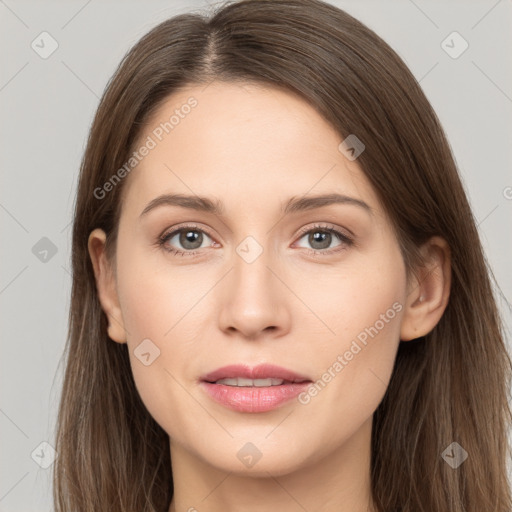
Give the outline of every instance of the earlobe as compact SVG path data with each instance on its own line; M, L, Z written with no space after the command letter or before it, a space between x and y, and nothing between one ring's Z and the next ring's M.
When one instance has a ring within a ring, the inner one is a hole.
M406 301L404 314L402 319L400 341L409 341L426 335L437 325L445 310L449 299L451 280L451 262L449 246L443 238L437 236L432 238L421 248L424 258L424 265L417 269L416 276L410 285Z
M94 271L98 296L101 306L107 317L108 321L108 334L111 339L119 343L126 343L126 332L117 293L114 273L109 262L105 252L106 236L105 232L100 229L95 229L90 233L88 241L88 249Z

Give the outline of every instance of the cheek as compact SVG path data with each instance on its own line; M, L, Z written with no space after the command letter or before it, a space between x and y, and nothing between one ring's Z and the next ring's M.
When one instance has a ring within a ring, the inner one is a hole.
M390 243L387 247L383 239L374 249L363 252L353 252L343 261L336 265L321 265L306 267L299 266L284 270L286 282L293 283L293 291L300 301L291 296L286 300L294 313L293 322L300 324L298 331L311 335L318 334L315 338L307 340L313 346L326 348L321 352L332 354L332 349L341 350L350 345L351 341L357 337L364 343L365 335L369 339L395 338L399 335L402 304L405 298L406 282L405 268L398 248ZM303 341L309 336L300 336Z
M219 305L216 301L216 287L227 269L202 265L178 265L161 255L150 254L141 250L135 251L118 262L118 291L124 324L126 328L130 359L134 380L141 399L154 419L171 435L190 430L187 418L192 412L200 418L205 412L190 395L202 370L211 366L211 357L215 355L210 339L220 340L222 332L216 331ZM142 357L148 365L143 364L138 356L149 352L150 356Z
M196 358L200 352L194 342L194 327L199 319L204 313L200 299L206 294L209 288L206 283L198 281L197 273L181 269L171 272L167 269L156 267L149 262L147 255L138 257L135 252L130 257L118 262L118 290L124 325L127 333L127 341L134 380L142 400L155 420L163 427L168 410L185 410L191 406L185 401L186 395L176 381L185 384L183 375L188 365Z
M299 399L312 418L318 418L318 429L327 416L333 417L333 425L343 424L346 431L353 431L373 414L384 395L391 376L399 342L401 320L403 313L406 287L405 270L399 253L391 252L387 256L381 251L381 259L365 261L351 267L350 271L335 279L315 281L325 291L323 303L319 293L309 294L309 304L312 309L316 308L318 315L331 331L328 336L318 336L310 350L316 373L315 383Z
M172 262L161 255L142 250L133 251L131 255L118 262L118 289L124 323L128 332L128 340L135 345L144 339L149 338L160 347L165 347L175 337L177 332L182 332L195 323L197 319L204 311L201 299L205 297L212 285L206 278L208 274L199 272L192 266L173 266ZM187 336L181 338L187 340Z

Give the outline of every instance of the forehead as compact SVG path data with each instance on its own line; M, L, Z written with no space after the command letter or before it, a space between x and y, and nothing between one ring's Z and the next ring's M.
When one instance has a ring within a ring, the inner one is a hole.
M264 204L269 208L275 199L281 204L283 199L310 193L339 193L365 199L375 209L378 205L377 198L356 160L349 161L339 149L342 137L314 108L297 95L284 89L252 84L214 82L207 85L191 85L170 95L150 117L139 135L136 148L150 147L129 176L125 197L131 204L135 200L139 209L142 204L163 193L180 193L218 196L233 206L244 206L254 211Z

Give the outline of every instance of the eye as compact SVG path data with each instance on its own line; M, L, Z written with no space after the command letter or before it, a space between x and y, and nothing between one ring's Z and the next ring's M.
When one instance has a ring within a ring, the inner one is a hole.
M202 247L207 247L212 245L211 243L203 244L207 239L211 239L211 237L203 230L194 225L183 226L168 233L164 233L159 239L159 245L167 251L176 254L191 256L196 254L196 250ZM182 246L183 250L178 247Z
M185 256L193 256L197 254L199 249L212 246L212 238L202 229L195 225L185 225L164 234L158 238L158 245L168 252L178 255ZM306 228L301 231L299 240L306 239L311 246L309 250L315 254L320 254L325 255L342 250L354 244L353 239L331 225L316 225L312 228ZM332 243L338 241L338 244L332 247Z
M307 243L311 245L311 250L315 253L324 253L328 254L342 250L348 246L353 245L353 240L347 235L329 225L316 225L313 227L302 231L300 235L303 235L300 240L307 239ZM337 240L339 243L333 247L336 249L331 250L331 244Z

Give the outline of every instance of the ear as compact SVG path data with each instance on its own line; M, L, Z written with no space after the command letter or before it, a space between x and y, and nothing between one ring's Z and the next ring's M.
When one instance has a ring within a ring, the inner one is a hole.
M126 332L124 327L124 323L118 298L114 273L108 260L105 251L106 235L104 231L100 229L95 229L90 233L88 241L88 248L94 271L99 300L102 308L108 319L108 334L111 339L119 343L126 343Z
M409 284L404 314L402 320L400 337L401 341L409 341L426 335L437 325L445 310L449 299L451 279L451 263L449 246L443 238L437 236L432 238L421 247L421 252L426 263L417 269L417 273Z

